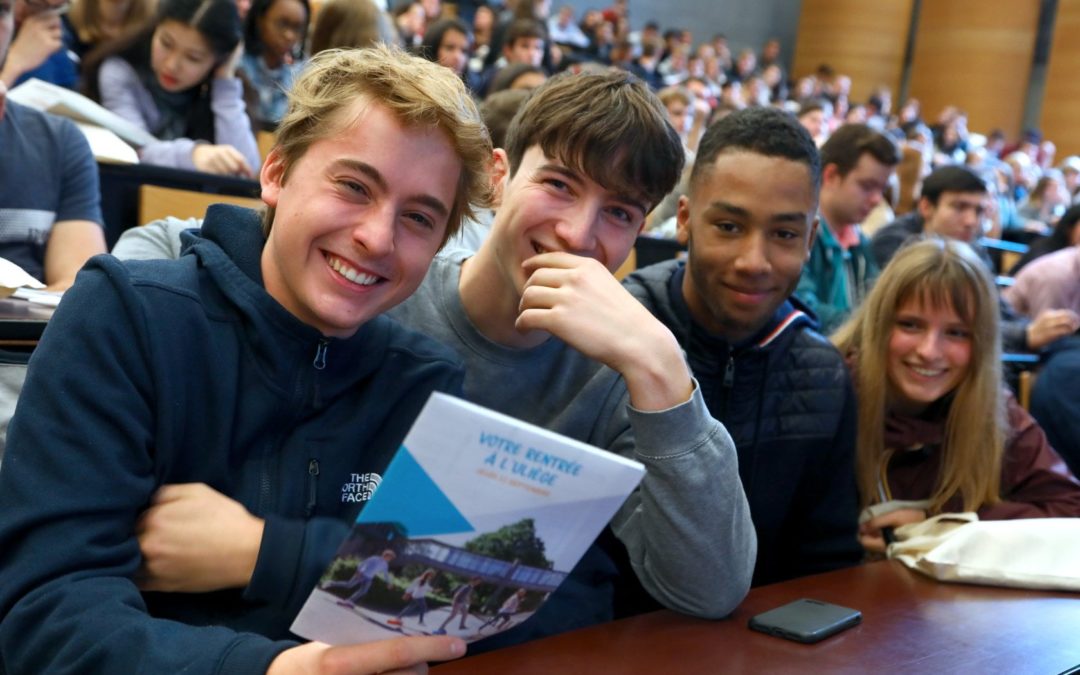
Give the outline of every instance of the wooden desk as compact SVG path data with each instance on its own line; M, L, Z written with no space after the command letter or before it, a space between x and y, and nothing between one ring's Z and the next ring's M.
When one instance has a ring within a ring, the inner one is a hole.
M560 635L434 667L436 675L595 673L667 675L681 673L1059 673L1080 664L1080 594L1037 592L935 582L910 571L897 562L881 562L754 589L731 618L713 623L662 611ZM863 624L815 645L803 645L752 631L746 626L749 617L805 596L862 610Z
M0 346L15 347L33 346L39 340L48 321L54 312L54 308L21 300L9 298L0 298Z

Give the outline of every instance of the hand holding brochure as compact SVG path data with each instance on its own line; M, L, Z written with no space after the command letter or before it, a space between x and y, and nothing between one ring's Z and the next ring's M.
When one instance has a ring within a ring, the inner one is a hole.
M645 471L641 464L437 392L430 398L388 468L385 477L290 629L299 636L333 644L360 643L404 635L453 634L474 642L525 621L559 585L641 479Z

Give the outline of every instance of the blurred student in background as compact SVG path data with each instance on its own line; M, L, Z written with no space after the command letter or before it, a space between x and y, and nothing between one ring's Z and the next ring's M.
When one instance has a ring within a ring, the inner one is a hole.
M273 129L284 115L287 107L287 91L291 89L293 80L304 65L304 44L307 33L310 11L308 0L256 0L246 18L244 37L244 54L237 69L254 91L257 101L253 111L255 124L262 128Z
M142 162L227 175L254 176L261 160L242 96L242 84L235 71L241 54L242 25L233 0L164 0L156 18L143 30L126 39L108 44L87 57L85 83L89 94L107 108L160 139L139 149Z

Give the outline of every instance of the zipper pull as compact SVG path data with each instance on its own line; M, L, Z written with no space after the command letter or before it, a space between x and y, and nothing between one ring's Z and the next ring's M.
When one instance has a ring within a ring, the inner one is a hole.
M735 366L734 356L729 354L728 360L725 366L722 383L724 388L729 389L733 386L734 382Z
M326 365L326 358L328 343L328 339L323 339L319 341L313 363L313 367L317 370L324 370Z

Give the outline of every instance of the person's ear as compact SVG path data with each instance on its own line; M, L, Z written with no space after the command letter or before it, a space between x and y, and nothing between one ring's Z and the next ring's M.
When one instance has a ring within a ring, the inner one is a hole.
M832 163L828 163L822 169L822 185L830 185L835 182L839 178L841 178L838 166Z
M490 178L492 186L492 208L495 209L501 204L506 186L510 178L510 170L509 161L506 152L501 148L494 148L490 166Z
M679 244L684 246L688 246L691 238L690 227L690 217L689 198L685 194L679 197L676 215L677 225L676 238Z
M276 208L284 184L285 164L281 153L278 147L274 147L265 160L260 171L261 197L263 202L271 207Z
M917 208L920 215L926 221L930 220L934 212L935 208L928 198L925 197L921 197L918 202Z

